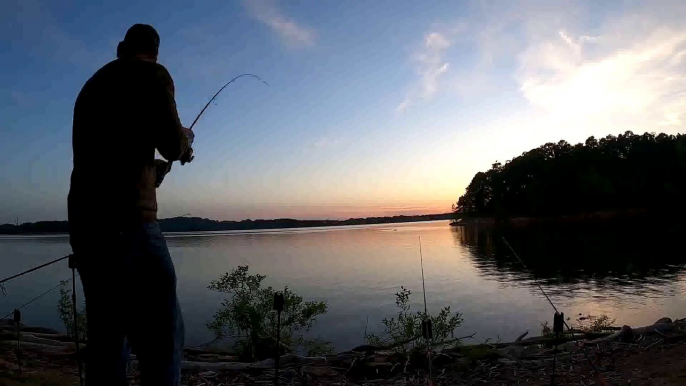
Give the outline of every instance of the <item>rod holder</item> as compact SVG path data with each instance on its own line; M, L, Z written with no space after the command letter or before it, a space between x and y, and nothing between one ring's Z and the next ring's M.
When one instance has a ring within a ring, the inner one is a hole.
M15 352L17 360L18 368L18 372L21 376L22 373L20 344L21 340L21 312L19 309L15 309L13 313L13 320L17 336L17 346Z
M564 313L557 313L557 311L554 315L553 324L553 332L558 335L562 333L564 328Z
M279 384L279 373L280 351L280 333L281 327L280 323L281 319L281 312L283 311L285 302L284 294L280 292L276 292L274 295L274 299L273 308L277 313L276 343L275 356L275 367L274 384L277 385Z
M429 340L433 339L432 323L430 319L429 319L422 321L421 325L422 329L422 335L424 339Z

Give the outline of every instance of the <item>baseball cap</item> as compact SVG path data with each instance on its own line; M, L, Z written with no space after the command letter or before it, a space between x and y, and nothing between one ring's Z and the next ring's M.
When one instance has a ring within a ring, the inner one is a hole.
M158 33L151 25L145 24L136 24L131 27L128 30L123 41L118 44L117 55L118 57L135 55L136 54L152 54L156 56L158 53L160 42L160 38Z

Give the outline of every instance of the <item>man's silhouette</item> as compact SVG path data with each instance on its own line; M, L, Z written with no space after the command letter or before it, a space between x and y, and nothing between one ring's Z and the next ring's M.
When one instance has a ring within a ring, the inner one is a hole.
M138 356L142 385L179 385L180 363L184 339L184 326L176 294L176 275L164 238L157 223L156 180L168 171L167 164L154 159L156 149L168 161L189 159L192 132L182 127L176 110L173 81L165 68L157 62L159 37L154 28L148 25L136 24L129 29L117 49L117 58L97 71L84 85L75 103L73 122L73 169L68 202L70 237L86 299L87 327L86 377L88 385L127 385L126 368L129 356L127 341Z

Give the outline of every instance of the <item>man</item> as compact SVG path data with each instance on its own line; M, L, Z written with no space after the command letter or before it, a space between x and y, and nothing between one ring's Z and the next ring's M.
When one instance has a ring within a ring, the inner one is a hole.
M87 328L86 377L87 385L127 385L126 368L129 357L128 344L137 355L142 385L179 385L180 363L184 339L184 326L176 294L176 275L164 238L156 221L156 189L173 160L190 161L193 132L182 127L176 110L173 81L165 68L157 63L159 37L153 26L137 24L129 29L117 50L117 58L97 71L84 85L75 103L73 123L73 169L68 200L70 239L86 298ZM154 159L156 149L170 164Z

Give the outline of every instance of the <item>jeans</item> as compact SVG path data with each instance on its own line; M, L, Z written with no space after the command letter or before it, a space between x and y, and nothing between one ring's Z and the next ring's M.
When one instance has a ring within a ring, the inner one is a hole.
M86 363L86 382L88 386L104 385L121 386L128 385L127 373L130 351L136 354L139 364L141 385L180 385L180 365L184 340L184 325L176 293L176 274L166 243L157 223L140 225L124 231L108 231L101 229L79 233L72 231L71 240L86 299L87 330Z

